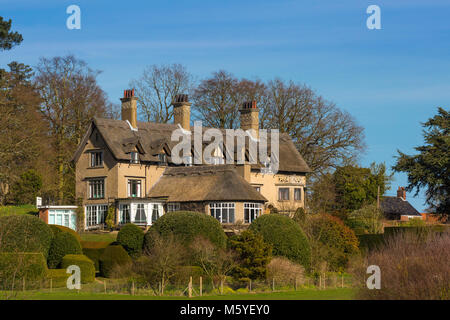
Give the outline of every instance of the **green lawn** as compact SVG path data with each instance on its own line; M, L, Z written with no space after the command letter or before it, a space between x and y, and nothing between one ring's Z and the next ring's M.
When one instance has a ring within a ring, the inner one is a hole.
M35 205L21 205L19 206L0 206L0 216L7 215L11 215L18 214L16 215L27 214L37 214L38 212Z
M252 293L238 294L220 295L197 297L190 299L180 296L164 297L145 295L137 295L133 296L124 294L114 294L74 292L65 291L63 292L32 292L26 293L18 292L16 299L37 300L254 300L340 300L350 300L354 298L354 290L349 288L339 288L337 289L328 289L324 290L310 289L304 289L297 291L250 294Z

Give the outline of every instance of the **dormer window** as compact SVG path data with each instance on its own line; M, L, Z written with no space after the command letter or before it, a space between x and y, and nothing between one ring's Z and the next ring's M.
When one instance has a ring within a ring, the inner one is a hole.
M92 151L90 155L91 157L90 166L93 167L102 167L103 165L103 152L101 151Z
M160 154L158 154L159 163L164 164L168 163L167 162L167 159L166 154L162 153Z
M135 164L139 163L139 156L138 152L131 152L130 155L130 163L134 163Z

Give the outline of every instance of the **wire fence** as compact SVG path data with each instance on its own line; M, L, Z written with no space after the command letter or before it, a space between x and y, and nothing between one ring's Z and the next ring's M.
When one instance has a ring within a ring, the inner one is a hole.
M352 280L348 275L332 274L322 274L314 277L303 277L295 279L286 280L274 278L265 280L255 280L237 281L228 277L222 281L213 281L207 277L200 277L194 278L190 277L188 281L184 283L170 283L162 286L161 282L157 283L148 283L140 279L120 279L98 278L92 283L82 284L80 289L69 290L64 282L60 280L46 279L30 281L23 279L17 279L13 282L3 283L2 289L3 297L0 298L14 298L15 294L19 294L24 298L24 294L37 292L46 293L57 293L72 292L96 294L121 294L128 295L167 296L167 297L174 296L197 297L233 294L283 292L296 291L308 288L314 288L318 290L322 290L336 288L345 288L352 287Z

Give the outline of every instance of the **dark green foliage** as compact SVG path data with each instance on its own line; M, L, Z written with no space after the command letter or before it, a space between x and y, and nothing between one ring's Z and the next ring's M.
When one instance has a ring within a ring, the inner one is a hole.
M348 214L344 223L352 229L353 229L356 234L372 234L381 233L383 230L383 226L382 222L383 218L383 214L380 209L377 208L375 204L367 205L358 210L353 211Z
M346 226L339 218L326 214L317 214L309 217L306 229L310 238L311 243L320 244L322 246L314 246L315 251L314 254L321 254L323 259L327 262L330 270L335 271L340 271L345 270L350 257L358 253L358 240L353 230Z
M58 267L62 261L63 257L69 254L82 254L81 246L79 242L75 236L70 233L66 232L58 232L53 239L50 247L47 262L48 260L48 266L50 269L54 269Z
M241 280L246 280L250 279L254 280L261 279L265 279L267 274L267 266L271 259L272 253L272 245L265 243L262 236L251 231L247 230L238 235L234 235L228 239L228 247L237 253L239 263L234 269L232 274L234 279Z
M177 212L169 212L157 220L146 234L144 241L144 248L148 250L152 245L152 234L157 233L162 236L165 237L172 235L176 236L187 248L197 236L202 236L218 247L225 248L226 244L226 236L220 223L214 218L203 213L184 211L179 211Z
M105 277L111 277L115 266L118 265L125 265L131 263L131 259L125 250L121 245L111 245L105 248L99 259L99 266L101 275Z
M42 187L42 178L35 170L31 169L21 174L18 180L12 185L11 192L13 195L13 199L16 204L33 204Z
M117 236L117 243L121 245L133 259L137 258L141 255L143 246L144 238L144 232L141 228L134 224L129 223L122 227L119 232Z
M184 286L189 282L190 278L191 276L192 278L193 283L199 283L199 278L202 277L203 285L205 285L208 279L205 275L201 267L197 266L181 266L176 268L176 271L174 275L171 280L170 280L172 284L179 287Z
M22 35L17 32L14 32L10 31L12 22L11 19L7 20L3 20L3 17L0 16L0 51L3 50L10 50L12 47L21 43L23 39Z
M310 265L311 252L308 240L299 225L289 218L289 217L276 214L271 214L267 215L262 215L252 222L249 228L253 232L261 234L265 242L271 244L273 247L272 253L276 256L283 256L302 265L307 269L309 269Z
M95 270L94 263L89 258L84 255L80 254L69 254L62 259L61 266L62 269L67 269L70 265L75 265L79 267L81 272L81 283L89 283L95 281Z
M83 248L82 251L84 255L85 255L94 262L95 268L95 269L98 273L100 271L99 262L100 257L103 252L104 252L105 248Z
M426 188L426 202L438 213L444 215L450 213L450 112L442 108L438 108L438 114L422 125L425 129L424 133L425 145L414 148L419 152L417 155L410 156L398 151L399 155L393 170L397 172L406 172L408 175L408 182L407 191L415 190L417 195L421 189Z
M366 249L371 250L375 249L380 248L384 245L384 234L362 234L357 236L359 241L359 245L360 249Z
M0 288L5 289L10 289L14 286L17 287L22 284L22 279L25 278L30 282L42 279L46 275L47 269L45 258L43 257L42 253L0 253Z
M72 235L81 243L81 241L82 241L80 236L77 232L70 228L63 226L58 225L54 225L50 224L49 226L53 233L55 235L61 232L64 232L69 233Z
M336 198L336 202L334 206L336 211L350 212L359 209L365 204L371 204L376 202L378 191L378 186L380 186L380 196L383 195L388 186L388 183L391 177L386 175L386 169L384 164L377 165L373 162L370 168L366 168L355 166L346 166L337 168L333 175L333 180Z
M47 258L53 235L53 233L48 225L38 218L28 215L11 215L0 217L0 252L40 252Z
M306 219L306 212L304 208L302 207L298 207L294 214L293 220L301 225L303 225L305 223Z

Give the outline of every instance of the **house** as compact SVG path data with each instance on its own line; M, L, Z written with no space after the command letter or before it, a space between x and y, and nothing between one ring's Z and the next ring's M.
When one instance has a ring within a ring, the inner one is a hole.
M137 100L133 90L125 90L122 102L122 120L94 118L73 157L76 170L76 197L81 200L85 214L85 229L96 228L103 226L109 205L114 205L116 209L116 223L120 225L129 222L144 226L149 226L166 212L180 210L193 210L212 215L224 224L247 223L274 207L281 211L291 211L305 206L305 195L306 175L310 169L287 134L279 134L278 167L277 172L270 172L270 163L249 161L249 147L237 151L237 143L231 151L226 147L213 149L212 160L209 164L192 162L196 150L192 150L183 163L178 165L171 153L178 142L171 141L172 133L179 128L193 136L197 127L190 127L190 104L187 95L177 95L173 103L174 111L174 123L170 124L137 121ZM240 120L242 130L252 129L257 138L252 137L260 146L262 140L259 136L259 110L254 102L242 104ZM226 153L236 155L240 153L245 161L225 164ZM272 154L272 141L267 146L269 159ZM226 129L217 131L226 139ZM207 145L202 143L201 150L206 151ZM202 133L210 128L203 127Z
M411 219L422 219L422 215L406 200L406 192L404 187L399 187L397 191L397 197L389 196L384 196L381 202L381 209L388 220L396 220L407 221Z

